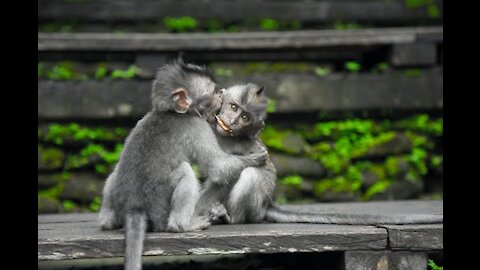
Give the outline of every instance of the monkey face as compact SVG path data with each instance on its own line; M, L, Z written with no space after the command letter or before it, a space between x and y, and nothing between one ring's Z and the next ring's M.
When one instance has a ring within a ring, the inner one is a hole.
M257 94L259 87L253 84L234 86L220 92L222 95L222 106L216 117L215 129L218 134L222 136L255 136L263 128L266 115L266 101Z

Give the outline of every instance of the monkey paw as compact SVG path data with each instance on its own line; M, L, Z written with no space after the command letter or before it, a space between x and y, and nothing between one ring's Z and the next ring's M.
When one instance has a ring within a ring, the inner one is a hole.
M208 211L209 220L214 224L225 223L230 223L231 220L226 209L223 204L222 204L218 202L213 205L212 206Z

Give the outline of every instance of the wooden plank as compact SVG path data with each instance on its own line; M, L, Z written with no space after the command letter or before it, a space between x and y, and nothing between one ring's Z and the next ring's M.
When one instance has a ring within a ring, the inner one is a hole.
M388 225L382 226L388 230L389 234L389 244L392 250L443 250L443 224L432 224L430 225L410 225L406 226Z
M213 18L230 21L242 21L248 19L272 18L286 20L297 20L315 22L329 22L337 20L347 20L371 22L392 22L403 21L407 23L413 23L417 20L428 21L440 21L443 15L443 1L433 0L439 10L439 18L433 18L428 15L426 6L418 8L408 8L402 0L384 1L380 0L360 1L351 0L343 1L262 1L258 0L238 1L215 0L198 2L193 0L187 1L157 1L153 0L131 1L122 0L112 1L73 1L66 3L62 0L38 0L38 15L40 21L55 20L106 21L110 22L121 21L135 21L144 20L157 21L166 16L176 17L189 16L199 19L206 19Z
M420 44L398 44L393 46L391 56L391 63L395 66L399 67L412 66L425 66L432 65L436 64L437 60L437 50L435 44L422 43L424 44L418 43Z
M301 205L282 205L280 208L291 211L302 213L322 214L322 213L347 215L352 217L356 217L360 218L373 216L379 219L396 218L406 220L411 224L420 223L425 223L425 221L437 221L428 223L443 223L443 201L429 201L407 200L400 200L398 201L377 201L358 203L328 203ZM392 227L400 230L404 228L409 228L408 226L392 225ZM425 225L427 230L429 225ZM378 221L377 225L382 224Z
M144 251L144 256L155 255L167 256L172 255L242 254L247 253L307 252L316 252L340 250L374 250L385 249L387 242L386 229L364 226L348 226L304 224L251 224L249 225L221 225L213 226L204 231L185 233L147 233ZM38 236L38 260L63 260L83 258L118 257L124 256L123 230L101 231L95 221L63 224L59 223L46 223L39 225Z
M430 42L443 42L443 27L403 27L401 28L380 28L349 30L316 30L273 32L211 33L166 34L162 33L132 33L128 34L116 33L38 33L38 52L53 51L166 51L199 50L213 51L222 50L281 49L290 48L294 49L342 46L365 46L412 43L422 40L422 36L428 35Z
M443 76L439 74L425 74L419 77L407 77L400 74L394 75L354 74L334 74L324 77L319 77L312 74L257 74L250 76L218 77L219 85L227 86L239 83L252 82L266 86L268 96L276 101L278 112L285 113L296 112L335 111L391 109L441 109L443 105ZM151 107L150 101L151 81L125 80L81 81L61 81L39 80L38 85L38 119L64 119L87 118L94 119L139 118L145 114Z
M360 270L369 269L386 270L390 269L401 270L427 270L427 254L422 252L408 252L374 251L347 251L345 254L345 270Z
M382 46L354 47L348 46L346 47L333 47L317 49L315 48L305 48L301 50L290 49L280 50L263 49L261 50L234 50L212 51L190 51L182 50L185 60L202 63L210 61L330 61L334 60L339 61L354 60L360 62L364 53L371 52L381 49ZM66 59L76 62L110 62L114 61L135 62L136 65L152 70L158 68L159 64L166 59L170 60L178 57L178 52L157 51L152 53L148 52L132 52L128 53L122 52L86 52L42 51L38 53L38 61L63 61ZM153 61L158 60L158 62Z

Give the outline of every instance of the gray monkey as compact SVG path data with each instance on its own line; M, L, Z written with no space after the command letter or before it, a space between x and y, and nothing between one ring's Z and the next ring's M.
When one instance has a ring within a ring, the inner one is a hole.
M276 179L276 169L269 158L264 166L245 168L237 179L229 179L227 185L207 181L195 211L200 214L205 213L213 214L211 222L220 222L224 220L230 223L257 223L262 221L284 223L313 223L336 224L358 224L358 225L383 223L388 224L399 224L416 222L430 223L442 221L441 217L425 217L420 221L418 217L413 220L403 216L393 217L366 215L354 217L350 215L334 213L297 213L283 210L273 204L273 195ZM236 85L221 91L222 97L222 106L217 116L217 121L212 127L216 132L217 138L222 148L229 153L239 155L260 151L265 147L257 136L263 128L266 117L267 99L264 94L264 88L252 83L242 85Z
M231 178L238 178L243 168L261 166L265 163L267 156L266 150L250 154L238 156L224 153L217 141L216 137L206 120L215 121L214 113L222 105L215 82L210 72L204 67L185 63L180 59L159 69L152 87L152 110L139 121L127 137L119 161L107 179L103 192L103 203L98 217L102 229L116 229L125 226L125 269L141 269L141 259L145 230L179 232L203 229L210 225L207 219L194 215L194 208L200 194L199 183L190 165L194 162L200 165L207 175L208 182L218 183Z

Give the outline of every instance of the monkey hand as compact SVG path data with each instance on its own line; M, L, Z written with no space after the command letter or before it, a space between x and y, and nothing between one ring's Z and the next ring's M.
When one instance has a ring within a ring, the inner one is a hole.
M211 207L207 212L208 212L208 216L211 223L213 224L226 223L230 223L230 218L224 205L217 201Z
M246 155L246 156L250 162L250 166L256 167L260 167L265 165L269 157L268 152L266 148L262 147L262 149L253 153L250 153Z

